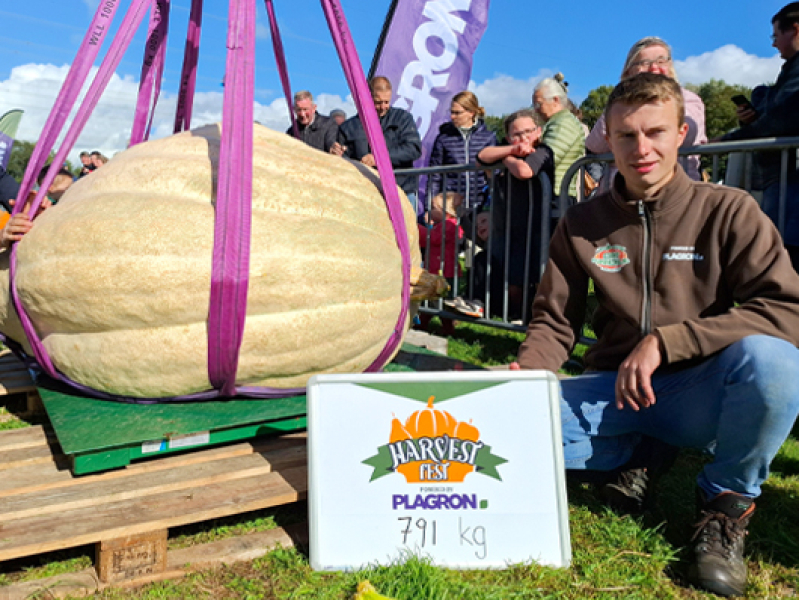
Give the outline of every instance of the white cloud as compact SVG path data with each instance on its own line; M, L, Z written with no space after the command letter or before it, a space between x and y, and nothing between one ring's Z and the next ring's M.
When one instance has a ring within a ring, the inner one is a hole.
M675 67L681 82L700 84L706 82L711 79L722 80L730 84L740 84L752 87L762 84L773 83L776 79L783 62L778 55L766 58L750 54L735 45L729 44L712 51L696 56L689 57L684 60L675 61Z
M0 83L0 114L17 107L25 111L17 136L21 140L36 141L39 136L69 67L46 64L28 64L13 68L8 78ZM98 150L110 157L126 147L134 115L138 84L133 78L114 75L68 157L74 166L78 163L78 153L83 150ZM777 56L765 58L752 55L733 45L727 45L710 52L676 61L675 66L682 82L703 83L712 78L753 86L775 80L783 61ZM553 73L543 69L529 79L518 79L501 73L480 83L471 81L469 87L478 97L488 114L500 116L529 105L533 89L537 82ZM280 93L270 101L254 103L254 118L266 126L283 132L289 125L289 111ZM222 91L198 92L195 97L192 122L193 127L221 120L223 96ZM175 94L165 91L161 96L155 115L151 138L166 137L172 132L176 99ZM320 114L327 114L335 108L342 108L350 117L356 113L352 97L319 92L316 99ZM273 98L271 90L258 90L257 98Z
M534 86L542 79L552 75L552 71L541 69L538 74L525 80L520 80L504 74L500 74L479 84L470 81L468 88L476 94L481 104L489 115L499 116L510 113L521 108L530 108Z

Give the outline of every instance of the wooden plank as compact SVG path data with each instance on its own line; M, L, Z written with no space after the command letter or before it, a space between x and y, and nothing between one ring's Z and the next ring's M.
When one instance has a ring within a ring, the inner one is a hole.
M7 470L25 466L53 463L54 455L52 449L48 446L36 446L0 452L0 473Z
M28 427L0 432L0 452L19 449L46 446L48 442L55 441L54 435L49 428L45 428L40 425Z
M37 516L5 522L0 539L0 561L112 539L241 513L295 502L306 497L307 488L307 474L305 466L210 484L198 489L180 489L161 494L83 508L64 513Z
M63 487L83 485L92 482L100 482L127 477L131 472L154 473L165 470L183 468L202 463L259 453L268 454L282 449L295 448L304 453L305 449L305 433L239 443L198 451L194 451L145 460L129 465L124 469L77 477L72 474L64 457L56 456L54 462L22 466L5 471L0 479L0 498ZM276 457L270 455L269 459L275 468L278 463Z
M182 490L199 490L208 485L266 474L274 470L270 458L284 466L295 467L305 464L306 456L304 448L288 448L264 454L258 453L188 466L151 472L131 472L125 477L81 482L82 484L37 491L6 497L0 506L0 522L7 522L38 516L42 517L49 514L67 514L76 510L128 500L143 500L147 497ZM120 514L120 520L125 521L128 515Z

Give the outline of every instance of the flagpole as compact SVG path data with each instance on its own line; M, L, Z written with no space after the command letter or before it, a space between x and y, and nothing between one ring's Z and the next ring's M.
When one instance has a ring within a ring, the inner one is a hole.
M392 0L388 10L387 14L377 45L370 67L368 75L368 80L371 80L375 76L375 72L382 52L386 37L398 5L399 0Z

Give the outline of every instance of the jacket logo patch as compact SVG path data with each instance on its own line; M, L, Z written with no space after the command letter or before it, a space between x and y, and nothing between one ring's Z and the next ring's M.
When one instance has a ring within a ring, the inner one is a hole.
M668 251L663 254L662 259L665 261L681 261L700 262L704 260L704 256L696 251L695 246L671 246Z
M591 261L594 264L600 269L605 272L617 273L626 265L630 263L627 251L624 246L608 244L597 249Z

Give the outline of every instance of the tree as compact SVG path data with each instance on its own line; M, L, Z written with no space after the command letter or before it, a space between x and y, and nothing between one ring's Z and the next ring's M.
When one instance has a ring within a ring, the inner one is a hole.
M21 182L30 159L35 147L35 143L22 140L15 140L6 170L11 175L19 182ZM71 164L68 160L65 165L68 170L73 171ZM48 163L53 159L54 153L51 151L48 157Z
M501 116L503 117L490 116L486 115L483 119L486 126L490 131L494 132L498 140L503 139L505 134L504 129L504 119L506 115Z
M604 110L611 92L614 86L608 85L602 85L590 91L588 95L579 107L583 114L583 122L591 129L600 117Z
M15 140L10 156L8 165L6 170L11 175L20 183L30 158L35 147L35 143L21 140Z
M711 139L718 137L738 126L736 115L736 105L730 101L731 97L738 94L742 94L751 97L751 88L741 85L728 84L722 80L712 79L700 85L686 84L686 88L698 94L701 98L705 106L705 125L707 137Z

